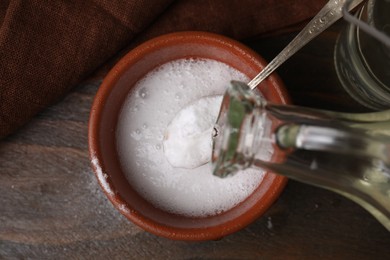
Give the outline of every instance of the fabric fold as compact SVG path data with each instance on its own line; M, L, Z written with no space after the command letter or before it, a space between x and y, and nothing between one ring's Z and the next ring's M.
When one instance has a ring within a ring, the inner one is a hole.
M165 0L154 1L134 0L125 1L117 0L54 1L44 0L3 0L0 4L0 139L13 132L46 107L61 99L68 91L127 46L133 46L152 37L173 31L194 30L207 31L226 35L240 40L281 29L303 21L314 15L326 1L322 0L234 0L230 1L216 0L185 0L181 1Z

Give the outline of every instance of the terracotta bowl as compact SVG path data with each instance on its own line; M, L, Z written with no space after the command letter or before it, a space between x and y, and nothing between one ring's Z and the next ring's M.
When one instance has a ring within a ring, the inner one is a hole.
M265 66L266 62L256 53L239 43L223 36L201 32L181 32L165 35L148 41L131 51L118 62L106 76L97 93L91 110L89 126L89 150L93 168L99 183L109 199L118 210L127 218L145 230L154 234L176 240L208 240L219 239L243 228L255 220L265 212L278 197L286 183L286 178L267 172L263 180L252 194L241 203L232 209L221 214L209 217L187 217L166 212L153 206L138 194L127 180L121 168L116 147L116 126L121 107L128 93L143 76L161 64L174 60L184 58L206 58L223 62L252 78ZM258 87L265 98L275 103L288 103L288 98L283 85L277 76L272 75Z

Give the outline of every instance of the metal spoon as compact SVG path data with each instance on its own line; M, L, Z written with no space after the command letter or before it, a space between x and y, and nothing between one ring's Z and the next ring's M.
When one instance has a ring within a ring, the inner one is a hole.
M254 78L247 84L252 90L261 82L266 78L277 68L282 64L305 45L335 22L342 17L342 9L345 3L349 1L349 5L347 5L349 11L351 10L361 3L364 0L330 0L319 12L304 28L273 60Z

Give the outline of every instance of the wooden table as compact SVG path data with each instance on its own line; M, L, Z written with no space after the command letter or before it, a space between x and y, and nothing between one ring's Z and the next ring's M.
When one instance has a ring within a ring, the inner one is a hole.
M218 241L200 242L185 242L171 241L145 232L121 216L105 197L97 182L90 166L87 143L87 127L91 103L104 75L98 75L84 82L55 106L50 107L15 134L0 142L0 258L71 259L91 258L96 259L303 259L389 259L390 247L390 233L363 209L354 203L334 193L293 181L289 182L279 199L265 215L243 230ZM364 111L364 109L348 97L339 84L333 67L333 46L343 22L341 21L321 35L292 58L278 70L295 104L344 111ZM249 41L248 44L268 60L272 59L292 38L296 33Z

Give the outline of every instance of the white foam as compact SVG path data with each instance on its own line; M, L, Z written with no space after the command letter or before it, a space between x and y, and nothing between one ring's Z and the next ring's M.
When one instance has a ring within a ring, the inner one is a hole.
M178 112L168 126L165 132L163 141L164 153L168 161L173 167L193 169L209 162L210 162L212 151L212 131L217 118L223 95L218 95L214 96L203 97L191 103Z
M222 63L216 61L203 59L184 59L174 61L163 65L150 73L137 83L135 88L127 98L119 118L117 132L117 145L121 163L129 182L140 194L157 207L170 212L191 216L198 216L213 215L231 208L238 204L254 191L263 178L263 173L256 170L248 170L225 179L221 179L212 175L210 163L201 166L193 169L175 168L169 163L164 154L163 144L164 134L169 123L173 120L177 113L189 104L206 96L223 94L231 79L248 82L248 78L238 71Z

